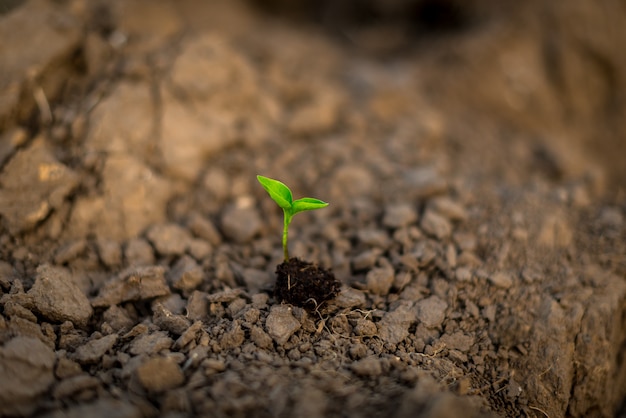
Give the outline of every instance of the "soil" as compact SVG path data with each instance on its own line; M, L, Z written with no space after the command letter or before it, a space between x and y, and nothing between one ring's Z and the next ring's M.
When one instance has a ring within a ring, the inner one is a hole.
M277 301L283 302L302 307L306 307L314 311L322 307L325 302L336 297L340 290L341 284L335 277L332 271L322 268L312 263L307 262L294 257L278 265L276 269L276 282L273 294Z
M618 0L552 2L447 1L285 2L280 1L30 0L0 3L0 416L80 417L84 416L375 417L603 417L626 416L621 408L626 394L626 125L625 6ZM255 180L257 174L286 180L296 195L320 196L330 207L301 215L290 226L290 251L301 260L331 268L341 288L320 310L283 303L272 291L282 256L280 211Z

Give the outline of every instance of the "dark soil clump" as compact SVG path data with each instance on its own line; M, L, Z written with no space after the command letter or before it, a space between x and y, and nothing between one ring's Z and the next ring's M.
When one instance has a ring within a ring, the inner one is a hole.
M295 257L278 265L276 269L276 274L277 278L275 287L274 294L278 301L283 301L298 306L311 309L316 309L325 302L333 298L338 294L340 287L340 283L335 277L331 270L324 269L312 263L306 262Z

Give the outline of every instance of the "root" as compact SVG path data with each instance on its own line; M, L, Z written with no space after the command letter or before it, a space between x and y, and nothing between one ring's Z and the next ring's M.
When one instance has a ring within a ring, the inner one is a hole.
M545 417L550 418L550 417L546 412L541 409L537 407L532 406L528 405L529 409L535 410L541 412Z
M34 98L40 112L43 124L48 124L52 122L52 114L48 99L47 98L44 91L40 86L36 86L33 91Z

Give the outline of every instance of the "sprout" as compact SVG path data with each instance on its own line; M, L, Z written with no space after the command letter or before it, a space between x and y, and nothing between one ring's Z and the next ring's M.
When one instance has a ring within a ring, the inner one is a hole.
M329 204L318 199L306 197L293 201L292 192L286 185L279 181L259 175L257 175L257 179L270 196L278 205L283 210L284 216L284 225L282 239L282 243L285 263L289 261L288 242L288 227L291 222L294 215L300 212L318 209L328 206Z

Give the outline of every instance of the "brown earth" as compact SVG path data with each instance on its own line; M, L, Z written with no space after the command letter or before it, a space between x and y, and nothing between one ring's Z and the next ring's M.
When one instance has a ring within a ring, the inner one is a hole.
M0 3L0 416L101 416L414 417L500 416L557 417L617 416L626 393L626 124L625 6L621 1L506 2L412 1L322 2L148 1L29 0ZM292 255L331 269L342 285L337 297L315 311L278 303L272 292L276 267L282 260L280 211L255 180L257 173L285 181L298 196L315 196L331 203L329 208L297 216L290 229Z

